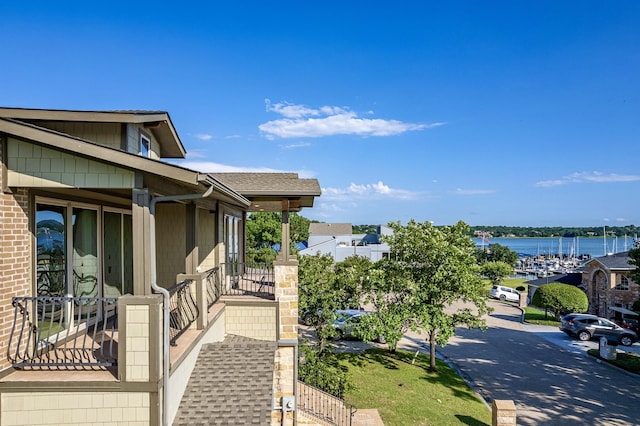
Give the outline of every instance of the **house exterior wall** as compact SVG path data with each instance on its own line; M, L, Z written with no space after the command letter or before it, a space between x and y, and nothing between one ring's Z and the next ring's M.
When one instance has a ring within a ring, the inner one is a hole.
M260 340L277 341L277 306L272 302L257 302L247 303L227 301L225 308L226 333L250 338Z
M628 277L628 271L611 271L607 269L600 263L596 261L589 262L587 270L583 274L583 282L587 284L587 295L589 302L589 312L593 314L605 317L609 317L609 312L608 308L617 306L630 309L634 302L640 298L640 286ZM629 290L619 290L615 289L616 284L622 276L627 277L629 284Z
M122 141L121 130L122 126L118 123L103 123L81 122L47 121L37 121L36 125L87 140L116 149L121 149L121 139Z
M133 171L94 161L20 140L9 138L7 150L8 154L8 186L23 187L111 188L134 188L134 175Z
M0 422L3 426L62 425L87 425L150 426L150 394L146 392L62 392L3 392L0 401Z
M150 140L149 158L156 159L156 160L161 158L160 153L160 147L158 143L151 133L144 130L144 126L139 124L127 124L126 131L126 151L135 154L139 154L140 150L140 135L142 131Z
M9 337L13 321L13 310L10 302L14 296L27 296L31 294L31 245L29 227L29 194L27 189L19 189L12 191L7 188L8 184L5 180L7 175L5 161L7 140L0 134L0 225L0 277L0 353L6 354ZM0 371L6 370L11 365L5 357L0 357Z
M181 204L163 203L158 203L156 207L156 251L157 279L158 285L167 288L176 283L176 275L185 272L185 263L186 241L185 235L186 229L186 211L185 206Z
M203 272L216 266L215 256L216 238L216 214L204 209L199 209L198 214L199 231L198 240L198 247L199 255L198 264L201 272Z

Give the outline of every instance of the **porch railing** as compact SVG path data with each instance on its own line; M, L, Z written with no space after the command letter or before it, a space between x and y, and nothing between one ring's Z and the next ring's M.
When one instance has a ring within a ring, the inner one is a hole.
M187 279L169 288L170 298L169 308L170 314L170 344L176 346L176 340L188 329L198 317L199 311L192 287L196 286L192 279Z
M302 411L333 425L344 426L350 426L352 423L352 418L356 411L354 407L348 404L343 400L314 387L307 385L301 381L297 381L297 408Z
M225 285L223 285L223 294L228 295L249 295L267 298L275 298L275 281L273 265L268 263L240 262L231 262L222 265L224 272Z
M39 296L37 297L13 297L12 302L14 309L14 319L9 337L7 353L8 358L15 368L34 367L105 367L117 365L117 298L88 297Z
M206 288L207 302L207 307L209 308L216 303L222 293L222 289L220 275L220 267L215 267L208 270L204 273L204 279Z

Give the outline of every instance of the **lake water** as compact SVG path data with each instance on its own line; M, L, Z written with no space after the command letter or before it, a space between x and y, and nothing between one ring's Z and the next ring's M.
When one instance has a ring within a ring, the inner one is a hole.
M583 237L577 238L489 238L489 244L496 243L508 247L513 251L517 252L520 256L530 256L556 254L569 255L575 256L588 254L592 257L598 257L606 255L608 253L616 253L628 250L633 247L633 239L629 237L625 238L607 238L606 241L601 237L595 237L591 238ZM482 247L482 241L478 238L472 238L478 247Z

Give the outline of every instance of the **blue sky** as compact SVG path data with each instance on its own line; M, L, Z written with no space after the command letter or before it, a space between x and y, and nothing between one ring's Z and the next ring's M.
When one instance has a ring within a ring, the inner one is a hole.
M342 1L315 2L215 1L189 2L4 2L0 4L2 52L0 106L65 109L147 109L168 111L189 154L182 165L202 171L289 171L318 179L324 192L312 209L302 211L304 217L330 222L376 224L413 219L444 225L462 220L472 225L558 226L640 225L640 3L636 1L516 1L388 2Z

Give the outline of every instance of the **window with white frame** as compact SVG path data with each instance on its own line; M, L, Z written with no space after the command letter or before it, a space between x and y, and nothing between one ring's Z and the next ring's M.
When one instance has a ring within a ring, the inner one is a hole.
M629 290L629 282L627 277L622 275L618 275L616 281L615 289L618 290Z
M144 157L150 157L150 148L151 144L150 137L146 134L144 132L140 132L139 151L140 155Z

